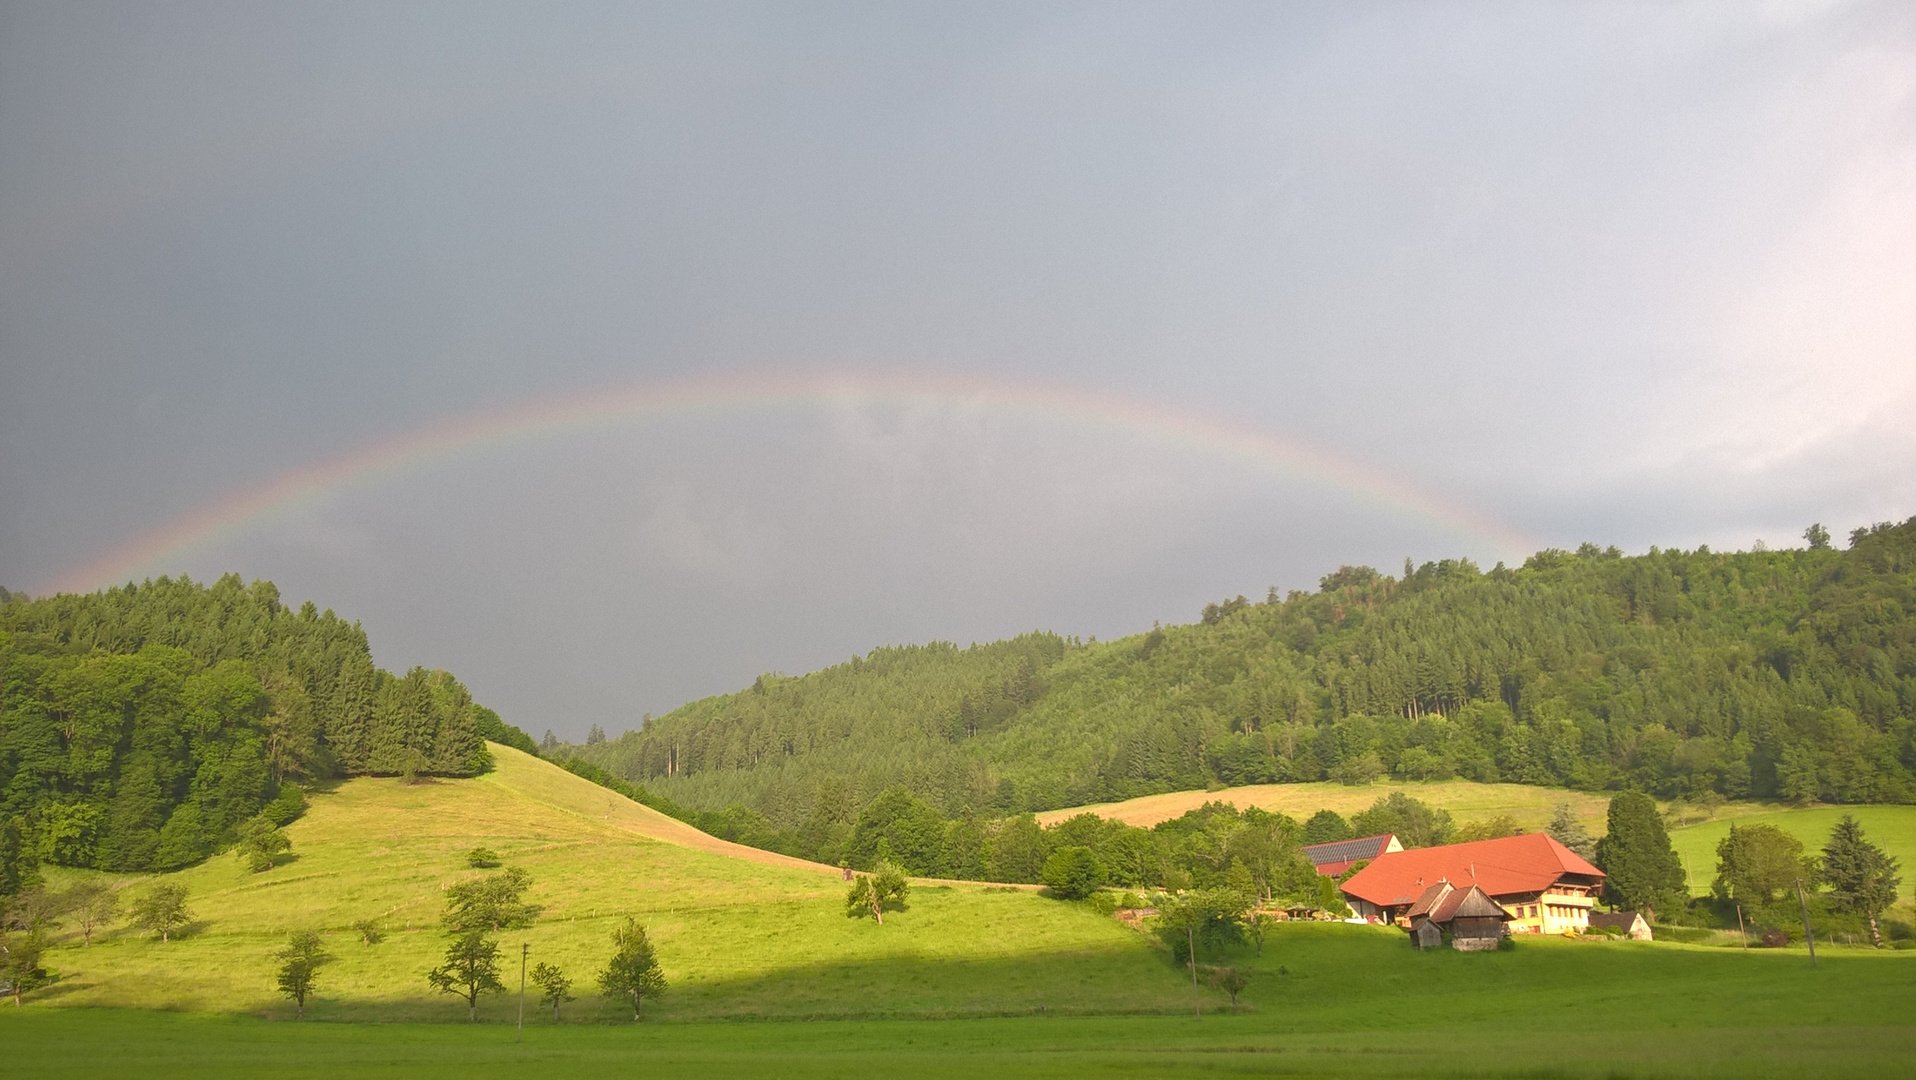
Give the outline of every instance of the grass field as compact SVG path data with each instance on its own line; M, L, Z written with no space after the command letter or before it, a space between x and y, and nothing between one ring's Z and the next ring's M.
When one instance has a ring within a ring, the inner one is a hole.
M1416 953L1395 930L1306 923L1281 927L1260 958L1246 951L1230 959L1254 973L1241 1010L1223 1013L1212 998L1202 1019L1173 1015L735 1023L550 1024L533 1014L521 1047L501 1017L482 1025L292 1023L124 1010L0 1009L1 1071L34 1076L312 1075L501 1076L550 1071L570 1076L815 1077L893 1073L916 1076L1155 1076L1239 1074L1288 1076L1745 1077L1916 1075L1916 1032L1907 1015L1916 963L1910 954L1834 948L1814 970L1801 950L1751 952L1623 942L1526 940L1509 953ZM932 982L944 982L944 964L921 971Z
M456 1020L463 1012L454 998L431 996L424 978L445 947L436 925L446 885L470 876L462 853L482 843L534 877L529 899L547 909L532 929L501 934L502 947L516 957L521 943L573 974L583 1000L568 1007L587 1017L601 1011L590 986L616 920L633 913L649 926L673 990L656 1005L661 1018L745 1016L964 1015L1052 1011L1146 1011L1182 1008L1187 991L1137 934L1080 906L1059 904L1025 891L970 885L921 887L882 927L843 916L844 887L835 869L723 844L539 760L496 745L497 770L478 779L409 786L390 779L357 779L314 797L308 814L289 828L295 859L257 876L225 856L172 876L189 886L196 922L185 937L168 944L124 931L82 948L72 931L46 962L62 979L34 996L43 1004L236 1011L276 1017L290 1012L273 994L271 954L293 929L319 929L339 962L326 968L311 1016L336 1019ZM365 947L349 927L373 917L388 931L385 942ZM481 1014L495 1020L510 1008L501 998L482 999ZM699 846L676 844L681 829Z
M1302 820L1322 809L1331 809L1347 817L1399 790L1450 813L1459 824L1509 814L1520 826L1535 831L1547 826L1558 804L1569 803L1580 820L1597 836L1604 832L1609 795L1514 784L1487 784L1461 780L1421 782L1395 782L1358 787L1331 782L1240 786L1213 791L1185 791L1146 796L1124 801L1038 813L1039 822L1050 825L1086 811L1144 828L1177 817L1210 801L1228 802L1241 810L1253 807L1283 813Z
M1251 972L1239 1008L1208 986L1197 991L1148 939L1085 907L982 884L921 885L884 927L842 916L842 884L829 868L732 849L536 760L498 747L499 769L479 779L408 787L392 780L354 780L320 796L291 830L297 859L257 876L224 857L176 876L191 887L198 923L169 945L117 931L88 948L69 940L47 957L59 981L0 1011L0 1076L486 1076L813 1077L901 1073L919 1077L1177 1076L1181 1075L1619 1077L1916 1076L1916 953L1826 947L1815 970L1802 950L1738 950L1655 943L1525 938L1509 951L1416 953L1398 930L1336 924L1282 924L1259 955L1247 947L1201 960ZM444 885L468 876L462 853L481 842L531 873L545 914L532 930L501 934L503 946L568 968L585 991L556 1026L533 1005L523 1045L513 1044L511 996L484 999L480 1025L465 1025L462 1003L428 994L423 976L444 945L434 926ZM613 920L630 911L651 925L671 988L636 1025L589 993ZM318 927L340 962L326 968L304 1025L272 991L272 953L290 928ZM388 940L365 947L347 929L366 916L382 920Z
M1685 862L1694 894L1708 893L1715 872L1717 843L1727 835L1732 823L1741 826L1760 822L1773 825L1801 840L1810 854L1818 853L1827 841L1831 828L1846 813L1854 815L1862 826L1867 837L1901 862L1903 882L1899 893L1906 899L1916 894L1916 806L1876 806L1783 808L1730 804L1722 808L1713 820L1671 831L1671 842Z

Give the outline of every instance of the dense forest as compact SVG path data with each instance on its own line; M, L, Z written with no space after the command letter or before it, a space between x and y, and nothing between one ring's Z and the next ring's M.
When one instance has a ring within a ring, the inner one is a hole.
M170 578L84 595L0 598L0 835L0 856L114 870L170 869L190 864L230 842L240 824L263 811L286 820L303 804L299 785L352 774L471 775L488 767L487 737L531 748L531 741L483 707L448 673L417 668L399 677L374 666L363 629L309 603L289 609L269 581L246 585L231 574L210 585Z
M652 799L737 836L794 838L828 820L849 829L859 808L896 787L949 823L1221 784L1460 777L1599 790L1641 790L1661 797L1890 802L1916 801L1916 520L1855 530L1843 551L1813 526L1805 548L1728 553L1653 549L1640 557L1594 546L1539 552L1517 569L1452 560L1405 567L1401 577L1350 566L1324 578L1318 590L1207 605L1200 621L1101 644L1036 633L992 644L889 647L803 677L764 676L743 692L696 701L616 738L545 750L644 788Z

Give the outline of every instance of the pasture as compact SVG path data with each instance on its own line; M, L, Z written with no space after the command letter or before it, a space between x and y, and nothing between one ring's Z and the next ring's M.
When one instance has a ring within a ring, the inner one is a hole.
M1178 817L1209 802L1225 802L1244 810L1252 807L1284 813L1302 821L1321 809L1330 809L1348 817L1373 805L1379 799L1400 791L1451 814L1459 825L1507 814L1526 830L1541 831L1550 821L1557 805L1568 802L1580 821L1596 836L1604 833L1609 795L1507 783L1488 784L1462 780L1419 782L1390 782L1356 786L1333 782L1253 785L1218 789L1214 791L1194 790L1144 796L1120 802L1090 805L1040 813L1036 818L1047 826L1085 812L1136 826L1147 827Z

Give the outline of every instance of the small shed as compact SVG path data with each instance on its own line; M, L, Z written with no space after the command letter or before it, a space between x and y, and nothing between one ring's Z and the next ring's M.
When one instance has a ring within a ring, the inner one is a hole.
M1593 912L1589 915L1589 926L1590 930L1611 929L1621 931L1623 935L1633 940L1644 941L1653 940L1652 930L1649 924L1639 912L1629 911L1607 913Z
M1503 907L1494 901L1478 886L1472 885L1470 889L1451 895L1457 900L1453 906L1447 897L1443 914L1448 916L1453 948L1462 951L1496 950L1505 935L1505 924L1510 917Z

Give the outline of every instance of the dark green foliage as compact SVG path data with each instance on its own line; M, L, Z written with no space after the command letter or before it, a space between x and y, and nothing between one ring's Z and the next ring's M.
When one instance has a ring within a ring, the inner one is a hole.
M363 944L369 946L380 943L383 939L383 934L376 920L370 919L363 919L353 923L353 929Z
M448 947L444 962L427 974L428 983L436 990L461 998L469 1005L469 1021L476 1021L476 1003L480 994L505 990L499 976L497 942L479 929L456 934Z
M274 955L281 964L276 973L276 984L281 993L295 1001L297 1019L303 1020L303 1008L315 985L319 968L335 959L333 955L324 951L322 942L317 933L309 930L293 932L287 945Z
M12 896L35 885L39 880L37 859L21 818L17 816L0 817L0 905Z
M1869 926L1873 943L1880 947L1882 941L1878 918L1883 911L1895 903L1900 882L1898 862L1864 837L1861 825L1846 813L1833 829L1824 849L1820 867L1820 879L1831 887L1829 897L1830 907L1839 912L1864 916Z
M1454 828L1450 815L1402 792L1393 792L1350 819L1352 833L1357 836L1370 836L1393 833L1406 848L1436 846L1451 842Z
M666 990L666 982L644 927L629 915L613 933L614 953L607 965L599 974L599 985L608 997L631 1003L634 1020L639 1019L644 998L661 995Z
M1154 931L1170 949L1173 959L1180 964L1192 963L1191 947L1195 945L1199 957L1214 955L1226 947L1244 942L1244 926L1250 906L1250 898L1227 889L1194 891L1178 897L1168 898L1160 905Z
M541 961L532 968L529 976L530 981L541 990L540 1004L552 1007L554 1023L560 1020L560 1008L563 1003L576 1000L569 992L572 981L560 968Z
M519 743L448 674L417 669L399 679L374 667L362 629L310 604L288 609L269 581L246 585L231 574L210 585L170 578L88 594L0 603L0 885L7 874L7 821L19 828L22 848L44 862L122 871L170 870L195 863L235 840L240 825L259 814L280 827L297 818L305 802L293 778L401 772L409 765L431 774L468 775L487 766L480 727Z
M1597 844L1595 864L1607 874L1603 895L1614 907L1643 911L1648 918L1658 910L1682 906L1688 893L1682 865L1671 845L1653 799L1640 793L1626 792L1613 798L1609 807L1606 836Z
M250 870L257 873L272 869L277 863L279 856L291 849L290 839L266 817L260 815L240 825L234 849L235 853Z
M1317 591L1212 606L1198 625L1166 626L1124 641L1085 644L1041 634L963 649L947 645L884 649L802 678L763 677L748 691L695 702L621 737L571 751L702 814L735 804L763 816L760 834L794 846L825 781L843 781L861 803L900 783L949 820L969 809L984 818L1226 783L1448 777L1646 792L1665 798L1721 797L1900 803L1916 799L1916 521L1857 532L1848 547L1735 553L1662 551L1632 557L1594 546L1540 552L1519 568L1481 571L1464 559L1427 563L1396 579L1360 566L1326 576Z
M513 866L495 874L449 886L446 890L446 908L442 916L442 925L451 933L520 928L531 925L543 908L524 902L523 896L531 881L530 875L522 869Z
M1058 849L1050 855L1043 867L1043 881L1054 897L1070 900L1083 899L1106 883L1106 872L1103 865L1089 847L1073 846Z
M499 867L501 862L496 852L486 847L477 847L467 852L466 859L468 867L476 869L490 869Z
M19 1006L25 993L49 982L49 975L41 965L47 945L47 933L42 928L30 931L8 934L0 938L0 971L10 984L15 1006Z
M494 710L477 704L472 707L473 728L480 739L509 746L534 756L540 756L540 746L524 731L506 723Z
M1305 824L1303 832L1303 843L1310 845L1353 839L1356 835L1348 821L1335 811L1328 809L1324 809L1316 812Z
M1793 899L1799 883L1816 877L1805 863L1803 842L1772 825L1760 823L1739 828L1733 823L1728 834L1717 845L1718 864L1712 892L1720 899L1731 901L1759 911L1786 899Z

